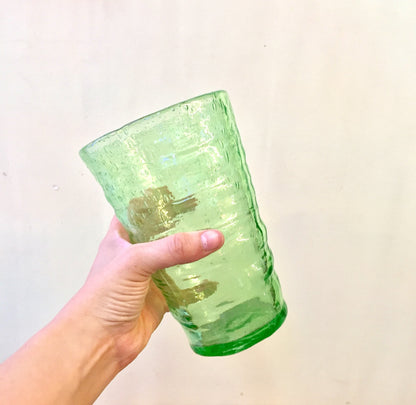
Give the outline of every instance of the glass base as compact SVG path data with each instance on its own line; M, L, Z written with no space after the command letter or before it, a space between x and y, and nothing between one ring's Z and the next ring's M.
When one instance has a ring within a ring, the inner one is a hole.
M191 346L192 350L196 353L203 356L222 356L234 354L244 350L250 347L273 334L283 323L287 315L287 308L286 303L283 303L282 309L274 319L262 327L247 335L237 340L222 344L218 344L207 346Z

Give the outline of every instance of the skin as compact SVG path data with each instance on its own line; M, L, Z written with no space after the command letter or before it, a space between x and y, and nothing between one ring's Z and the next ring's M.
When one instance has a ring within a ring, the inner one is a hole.
M144 348L168 309L164 298L150 277L157 270L180 264L196 261L212 253L223 245L224 239L220 231L212 230L177 234L153 242L131 245L127 233L114 216L107 234L100 245L99 250L85 284L49 324L35 335L18 351L0 365L0 396L4 404L80 404L91 404L118 373L137 357Z

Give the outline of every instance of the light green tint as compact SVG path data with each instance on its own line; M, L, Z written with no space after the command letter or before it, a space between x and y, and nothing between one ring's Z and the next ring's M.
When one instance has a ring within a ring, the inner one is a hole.
M276 273L273 269L273 258L267 242L266 229L260 217L241 141L227 93L217 91L177 104L133 122L96 140L82 149L80 155L103 188L107 199L114 208L117 216L129 233L132 242L137 243L150 241L175 233L211 228L219 229L224 233L225 243L222 249L196 263L177 266L158 271L154 276L154 281L164 294L172 314L182 325L195 353L212 356L236 353L249 347L273 333L283 323L287 312Z

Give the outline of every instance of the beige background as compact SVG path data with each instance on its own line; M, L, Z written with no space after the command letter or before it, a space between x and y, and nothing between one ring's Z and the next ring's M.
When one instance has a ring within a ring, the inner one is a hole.
M416 3L412 1L365 0L234 1L35 1L0 1L0 360L4 359L53 316L83 282L112 213L100 189L77 155L78 149L91 140L134 119L181 100L217 89L226 89L230 94L257 192L261 214L268 227L270 243L277 259L277 268L289 309L288 321L274 336L244 353L224 358L203 358L192 353L180 328L168 315L145 352L112 382L96 404L302 405L307 404L416 404L415 236L416 224L416 98Z

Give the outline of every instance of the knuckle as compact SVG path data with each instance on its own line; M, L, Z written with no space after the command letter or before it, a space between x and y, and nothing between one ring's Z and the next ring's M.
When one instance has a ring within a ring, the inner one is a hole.
M173 235L170 241L169 248L170 254L174 257L179 259L183 258L186 254L186 238L184 234L183 233L179 233Z

